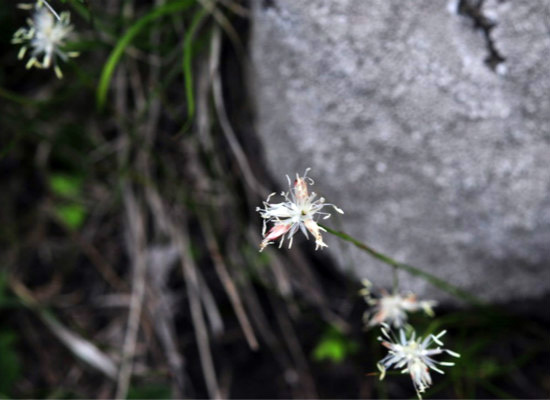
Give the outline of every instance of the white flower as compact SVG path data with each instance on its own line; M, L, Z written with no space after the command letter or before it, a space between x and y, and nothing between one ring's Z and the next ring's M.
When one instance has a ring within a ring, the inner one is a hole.
M408 340L403 329L399 329L399 340L389 333L389 326L382 324L382 331L384 338L380 337L378 338L389 351L388 355L381 360L377 366L381 372L380 379L383 379L388 368L402 369L401 373L409 373L418 396L421 400L421 395L432 383L429 368L439 373L444 374L444 372L438 368L438 365L449 366L454 366L453 362L437 362L430 357L443 353L456 357L460 357L459 354L447 349L439 348L444 344L439 340L447 331L443 331L436 335L430 335L423 339L419 336L417 339L414 330ZM432 342L436 343L438 347L430 349Z
M364 287L359 293L364 296L366 302L373 308L372 312L365 312L363 319L367 327L370 327L386 323L396 328L402 328L407 320L407 312L416 312L422 310L429 316L433 316L433 308L438 302L431 300L418 301L415 294L411 293L404 294L400 293L395 293L391 294L384 290L381 290L382 296L376 299L371 296L370 288L372 285L369 281L363 280Z
M293 236L299 228L307 238L308 236L308 231L315 237L316 249L328 246L323 241L321 233L324 229L318 225L314 218L316 214L320 215L324 219L330 218L330 214L320 211L326 206L331 206L339 213L343 214L342 210L334 205L326 202L322 197L316 200L317 194L313 192L309 195L308 188L308 184L314 184L313 180L307 177L309 167L301 177L297 174L293 186L287 174L289 192L282 192L285 202L270 204L270 199L275 193L270 194L267 199L263 202L264 208L257 207L256 211L260 212L261 217L264 219L263 224L262 235L264 238L260 245L260 252L275 239L281 238L279 247L281 247L286 235L289 239L289 248L292 246ZM273 222L274 224L266 234L266 226L268 222Z
M61 79L62 73L57 63L57 57L65 61L70 57L75 57L79 54L75 52L67 52L63 50L66 40L72 29L70 22L70 12L63 12L58 15L49 5L43 1L38 1L34 6L28 5L21 5L21 8L34 8L34 13L33 18L27 20L28 27L17 30L13 36L12 43L22 45L17 58L23 59L28 49L31 48L31 57L27 63L26 67L48 68L53 65L56 75Z

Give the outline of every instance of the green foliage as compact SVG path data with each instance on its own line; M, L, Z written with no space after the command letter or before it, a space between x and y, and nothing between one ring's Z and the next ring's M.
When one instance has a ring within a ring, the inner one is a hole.
M51 191L57 196L63 198L63 203L55 203L54 210L55 214L70 230L78 230L82 225L85 219L87 212L81 201L83 182L82 178L78 175L60 174L53 174L49 176L49 186Z
M155 384L151 383L151 384L130 387L129 389L127 399L171 399L171 393L170 388L166 385L159 384Z
M19 302L7 291L8 283L8 274L4 271L0 271L0 310L8 308L13 308L21 306L20 302Z
M7 284L7 275L4 271L0 271L0 309L7 300L6 290Z
M338 364L345 360L350 355L354 353L358 350L358 344L345 336L341 331L331 325L324 333L316 347L314 348L312 356L315 361L323 361L328 360Z
M69 228L73 230L78 230L82 225L86 216L86 212L85 208L81 205L76 203L70 204L61 204L55 206L55 213L65 225Z
M0 396L9 395L15 382L20 378L22 370L20 362L15 348L16 338L16 334L10 330L2 330L0 333Z
M97 105L99 109L103 108L105 104L108 89L114 72L127 47L144 28L150 23L157 19L170 14L188 9L195 3L195 0L180 0L170 2L156 8L141 18L132 25L120 39L111 53L103 68L97 90Z
M183 71L185 83L187 103L188 113L188 121L191 121L194 115L195 109L195 105L192 70L192 60L194 39L196 34L207 15L207 11L201 8L200 10L195 13L188 33L184 41Z
M78 176L63 174L52 174L49 178L49 185L51 190L57 195L63 197L72 198L76 198L80 196L82 189L82 178Z
M497 374L498 374L499 370L499 364L497 360L490 358L486 358L488 359L484 359L479 362L478 371L479 369L479 375L485 378L488 378Z

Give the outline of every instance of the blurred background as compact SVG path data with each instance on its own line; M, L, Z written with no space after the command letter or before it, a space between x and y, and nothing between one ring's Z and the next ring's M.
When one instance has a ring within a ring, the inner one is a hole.
M0 398L416 398L409 376L391 373L379 382L376 363L387 353L377 340L379 330L363 330L362 314L369 308L359 293L362 277L373 281L376 293L393 285L392 268L329 233L323 234L330 248L315 252L313 243L297 237L291 250L271 246L260 254L261 219L256 209L270 192L287 190L285 174L293 176L311 166L316 190L347 213L324 223L430 274L428 278L399 269L400 289L440 301L435 318L414 314L409 321L421 335L447 330L444 346L462 354L456 365L437 375L425 398L549 398L550 392L550 172L546 163L550 149L549 4L545 1L422 1L418 3L378 0L298 2L289 0L51 0L56 11L70 11L74 32L68 47L81 56L59 64L65 77L57 79L51 69L26 69L10 39L31 14L10 1L0 8L0 306Z

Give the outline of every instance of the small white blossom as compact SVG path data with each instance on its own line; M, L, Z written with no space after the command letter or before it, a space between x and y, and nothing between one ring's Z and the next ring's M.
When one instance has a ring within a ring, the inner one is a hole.
M34 5L21 5L21 8L29 9L34 8L33 18L27 20L28 26L17 30L13 36L12 43L22 45L18 55L18 59L23 59L27 51L31 48L31 56L26 65L26 68L48 68L53 65L56 74L58 78L62 78L62 73L57 63L57 57L65 61L70 57L75 57L79 54L75 52L68 52L63 49L66 39L73 29L70 23L70 12L63 12L58 14L51 8L47 2L39 1Z
M401 329L399 331L399 339L395 338L394 335L390 335L389 328L386 324L382 324L382 332L384 337L378 338L389 351L388 355L381 360L378 364L378 368L381 372L380 379L383 379L388 368L402 369L401 373L409 373L418 397L421 399L421 395L432 383L429 368L439 373L444 374L444 372L438 368L438 365L447 366L454 366L453 362L439 362L432 359L433 356L443 353L456 357L460 357L460 355L450 350L439 347L444 345L439 339L447 332L443 331L436 335L430 335L423 339L420 337L416 338L415 331L412 332L410 338L407 339L405 332ZM433 343L438 344L436 348L430 349Z
M309 195L308 188L308 184L312 185L314 183L312 179L307 177L309 167L301 177L297 174L293 186L287 174L289 192L282 192L281 195L285 201L280 203L269 203L270 199L275 193L270 194L267 199L263 202L264 208L257 207L256 211L260 212L261 217L264 219L262 232L263 240L260 245L260 251L280 237L280 243L279 247L281 247L286 235L289 240L289 248L292 246L293 236L299 228L308 239L308 231L315 237L316 249L328 246L323 241L321 234L324 229L318 225L314 218L318 215L325 219L330 217L329 213L320 211L325 207L329 206L333 207L336 212L343 214L342 210L334 205L326 202L322 197L316 200L317 195L314 191ZM274 224L266 234L266 227L268 222L272 222Z
M407 320L407 312L416 312L422 310L429 316L434 316L433 308L438 302L429 300L418 301L415 294L411 293L404 294L400 293L389 294L386 290L381 290L382 296L379 298L373 298L370 291L372 284L367 280L363 280L364 287L359 293L364 296L365 300L374 310L368 311L362 316L367 328L385 323L397 328L403 327Z

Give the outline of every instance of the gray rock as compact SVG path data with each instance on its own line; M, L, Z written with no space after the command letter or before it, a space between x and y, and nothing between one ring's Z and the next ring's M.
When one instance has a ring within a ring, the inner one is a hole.
M254 1L251 49L253 61L252 81L257 111L257 127L271 174L286 185L284 176L311 167L316 191L344 209L346 215L328 222L401 261L405 261L492 301L534 298L550 292L550 1L486 1L476 10L489 28L476 28L473 16L459 14L459 5L476 7L475 2L420 0L411 1L391 0L260 0ZM328 250L347 269L382 286L391 286L391 269L348 246L341 248L336 238L327 236ZM447 301L450 297L422 280L400 273L402 289Z

